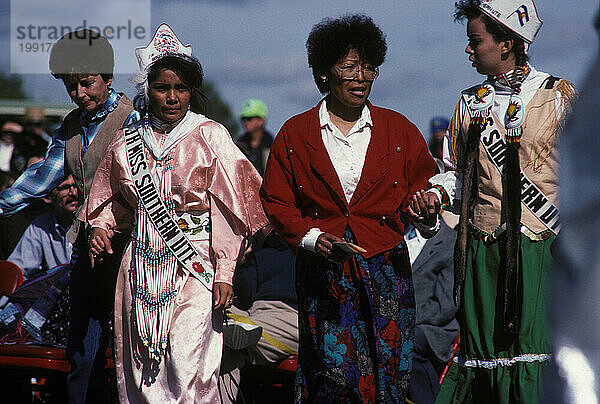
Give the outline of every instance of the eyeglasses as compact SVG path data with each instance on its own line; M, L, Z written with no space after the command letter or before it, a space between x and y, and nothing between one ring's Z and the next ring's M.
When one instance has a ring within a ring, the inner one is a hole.
M342 65L341 67L333 66L340 71L342 80L353 80L357 78L360 70L362 71L363 77L365 81L374 81L378 77L379 73L378 67L370 65L349 64L350 63Z
M59 192L70 191L71 189L76 190L77 190L77 188L75 184L65 184L55 188L56 191Z

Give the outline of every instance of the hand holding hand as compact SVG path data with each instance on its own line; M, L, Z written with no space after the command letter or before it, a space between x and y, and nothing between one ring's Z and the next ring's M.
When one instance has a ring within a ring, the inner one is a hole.
M92 268L95 266L95 262L103 260L101 255L105 252L109 254L113 253L110 240L115 233L111 230L107 231L101 228L93 227L91 233L89 240L89 257Z
M425 190L420 190L415 193L412 200L409 205L407 210L410 217L414 222L421 222L430 227L435 225L437 215L440 211L441 204L437 196L434 192L425 192Z

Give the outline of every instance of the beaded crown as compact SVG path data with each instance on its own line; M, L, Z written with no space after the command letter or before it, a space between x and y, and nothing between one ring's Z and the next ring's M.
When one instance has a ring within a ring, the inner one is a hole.
M182 55L186 57L192 57L192 49L191 45L183 45L169 25L163 22L157 29L153 38L147 46L136 48L135 52L139 66L142 71L146 71L150 65L160 58L171 55Z

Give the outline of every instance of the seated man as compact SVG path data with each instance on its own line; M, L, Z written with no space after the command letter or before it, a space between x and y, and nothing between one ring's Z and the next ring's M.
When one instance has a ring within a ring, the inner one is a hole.
M42 200L51 205L51 211L36 218L27 229L8 260L16 264L23 272L25 283L10 296L3 296L0 300L0 328L1 342L24 342L35 341L55 344L63 347L66 343L66 333L68 329L68 306L67 287L70 271L69 263L73 246L66 236L67 230L71 224L77 205L77 190L73 179L70 175Z
M242 265L237 268L234 277L235 305L226 313L227 317L224 333L224 348L221 372L221 392L223 403L235 402L240 379L240 369L247 364L258 365L266 365L278 362L290 355L298 353L298 325L297 298L295 290L295 255L283 242L275 232L271 232L260 249L253 252Z
M51 205L51 211L40 216L31 223L24 233L13 252L9 255L8 260L14 263L22 269L25 281L41 276L59 265L67 264L70 260L73 246L66 236L67 231L72 222L74 213L77 207L78 199L77 190L72 176L69 176L57 187L41 199Z

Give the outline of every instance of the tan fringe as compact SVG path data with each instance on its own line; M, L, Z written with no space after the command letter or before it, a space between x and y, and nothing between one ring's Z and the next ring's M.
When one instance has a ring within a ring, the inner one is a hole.
M565 107L567 107L563 110L563 114L561 117L561 121L563 120L567 111L570 110L578 95L578 93L574 85L570 82L564 79L560 79L555 89L560 92L563 97L565 98L568 103Z
M564 79L560 79L553 89L561 93L561 101L560 116L552 115L547 118L553 121L550 127L555 129L549 134L543 133L541 136L542 139L546 138L546 141L535 156L530 156L530 161L526 166L531 168L533 172L539 172L556 146L556 142L558 135L564 128L565 119L577 97L577 91L573 84ZM541 126L543 126L546 122L545 120Z

